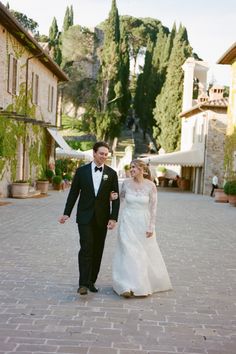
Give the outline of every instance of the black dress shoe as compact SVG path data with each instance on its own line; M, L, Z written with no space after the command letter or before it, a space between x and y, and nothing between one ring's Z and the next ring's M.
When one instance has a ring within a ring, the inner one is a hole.
M94 285L95 284L91 283L88 288L89 288L90 291L95 293L99 291L98 290Z
M81 286L77 289L77 293L79 293L81 295L87 295L88 292L86 287L85 286Z

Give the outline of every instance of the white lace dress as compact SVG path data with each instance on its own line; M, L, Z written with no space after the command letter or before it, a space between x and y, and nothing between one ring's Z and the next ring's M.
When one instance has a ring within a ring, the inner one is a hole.
M171 283L169 277L163 258L156 240L155 226L157 203L157 194L156 187L154 183L146 179L140 184L135 183L132 179L124 181L121 189L120 198L125 202L119 217L117 245L116 245L112 271L113 281L113 289L119 295L127 291L131 291L137 296L142 296L151 294L155 292L166 291L172 289ZM146 231L154 231L153 237L147 238Z

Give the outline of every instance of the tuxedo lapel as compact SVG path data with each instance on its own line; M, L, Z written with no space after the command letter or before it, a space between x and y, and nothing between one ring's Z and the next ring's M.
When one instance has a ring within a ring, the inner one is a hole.
M87 174L86 178L91 187L92 192L93 190L94 196L95 194L93 180L92 175L91 164L90 162L87 166L86 174Z

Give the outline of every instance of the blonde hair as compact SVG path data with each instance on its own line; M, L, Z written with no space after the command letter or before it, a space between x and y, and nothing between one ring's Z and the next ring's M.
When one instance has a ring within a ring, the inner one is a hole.
M135 159L131 161L130 165L133 164L138 168L142 170L143 170L143 174L144 178L150 179L151 181L151 173L149 168L147 164L143 161L139 159Z

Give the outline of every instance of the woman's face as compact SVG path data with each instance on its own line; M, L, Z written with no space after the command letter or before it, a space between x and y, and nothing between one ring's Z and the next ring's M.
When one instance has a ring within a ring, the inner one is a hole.
M133 163L131 163L130 168L130 173L131 177L138 177L143 175L143 170L135 164Z

